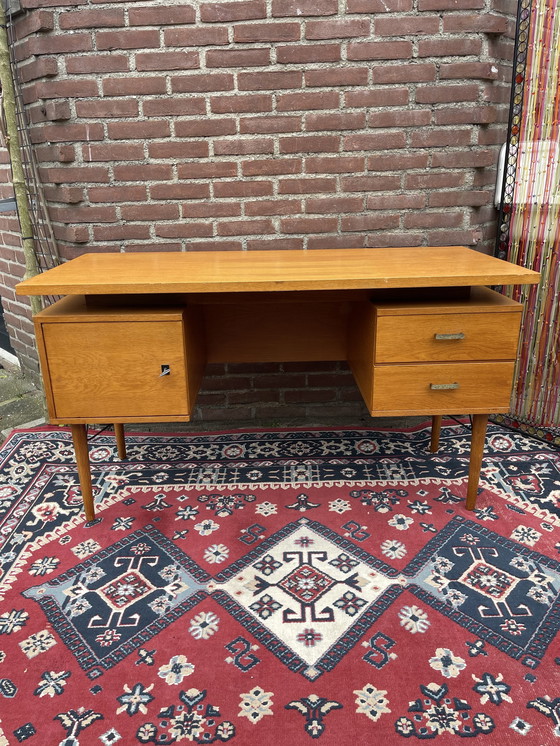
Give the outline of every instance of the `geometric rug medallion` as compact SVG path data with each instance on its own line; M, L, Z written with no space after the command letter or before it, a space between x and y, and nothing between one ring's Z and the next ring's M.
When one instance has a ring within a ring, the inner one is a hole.
M15 432L0 450L0 745L76 746L192 743L305 744L315 741L327 746L433 740L444 745L471 737L493 746L560 744L560 455L556 449L491 424L488 433L476 512L464 510L469 436L464 423L445 421L438 455L428 454L430 429L423 425L404 430L347 429L127 435L128 460L120 462L110 433L92 440L91 453L97 521L84 522L69 432L55 427Z

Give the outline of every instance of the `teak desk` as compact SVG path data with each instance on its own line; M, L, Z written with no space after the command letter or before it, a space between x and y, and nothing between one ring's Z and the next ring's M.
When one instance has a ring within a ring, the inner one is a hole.
M341 360L348 361L371 416L431 415L433 419L431 451L437 451L442 414L459 413L474 415L466 508L475 508L488 414L508 411L520 328L522 306L486 287L537 283L540 274L463 247L348 249L305 251L86 254L19 284L15 290L22 295L67 295L35 316L35 327L51 423L70 424L87 521L95 516L85 423L114 423L120 457L125 456L123 423L190 420L206 362L244 362Z

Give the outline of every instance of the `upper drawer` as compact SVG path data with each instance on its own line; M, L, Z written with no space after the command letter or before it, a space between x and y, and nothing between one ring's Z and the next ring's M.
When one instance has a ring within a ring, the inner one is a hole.
M510 360L516 357L521 317L521 306L518 311L499 313L452 313L391 316L378 316L376 324L375 363L439 361L496 360Z

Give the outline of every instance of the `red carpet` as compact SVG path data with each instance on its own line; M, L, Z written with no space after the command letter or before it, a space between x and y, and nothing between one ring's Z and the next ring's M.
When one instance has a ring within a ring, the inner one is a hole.
M113 438L105 433L93 441L91 451L98 503L96 523L84 524L68 432L47 428L13 434L0 451L1 564L0 651L0 745L74 746L195 743L274 744L336 746L430 740L456 744L458 738L475 738L479 744L560 744L559 564L560 454L552 448L491 424L476 512L464 511L468 441L467 428L451 421L445 424L439 455L428 454L429 429L421 427L406 431L342 430L266 431L201 434L127 436L129 460L118 462Z

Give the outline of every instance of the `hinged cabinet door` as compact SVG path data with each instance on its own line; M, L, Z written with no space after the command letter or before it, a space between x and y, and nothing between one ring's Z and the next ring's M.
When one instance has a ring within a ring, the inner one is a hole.
M163 321L103 321L56 323L42 323L42 330L54 408L53 419L76 418L94 421L108 421L131 417L135 418L180 415L189 415L183 325L179 320Z

